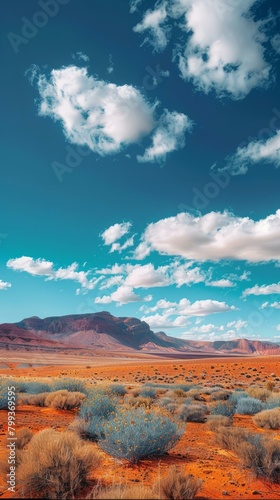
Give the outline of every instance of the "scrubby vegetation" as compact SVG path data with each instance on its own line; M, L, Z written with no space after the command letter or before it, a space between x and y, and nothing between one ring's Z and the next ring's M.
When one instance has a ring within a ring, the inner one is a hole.
M26 497L61 498L77 498L100 461L100 449L108 455L125 463L136 464L145 460L165 460L164 455L178 443L186 429L186 438L192 443L192 429L206 429L208 436L216 447L229 450L236 455L235 460L255 477L270 483L280 484L280 442L273 438L280 426L280 398L276 383L265 381L258 387L255 380L247 387L243 385L234 389L228 385L218 383L218 376L212 385L201 386L196 383L177 383L176 375L166 383L149 382L145 384L96 383L96 381L65 378L47 383L13 379L2 379L0 386L0 409L7 410L8 386L14 384L19 404L45 407L44 414L51 414L50 409L67 410L67 430L58 432L50 428L36 433L24 426L17 431L17 476L22 494ZM136 485L98 481L87 498L98 499L149 499L181 500L194 498L201 488L201 480L173 467L165 471L153 487L147 487L140 483ZM187 444L185 452L179 448L178 457L189 453ZM7 465L1 468L2 473L7 474ZM166 376L157 379L166 382ZM190 373L186 381L193 379ZM143 380L139 371L138 378Z
M189 500L193 499L200 490L202 485L202 480L198 479L191 475L178 472L175 466L172 466L165 477L161 478L155 486L154 489L158 496L156 497L162 499L175 500Z
M150 457L161 456L176 445L183 433L183 428L165 416L158 413L151 412L141 408L133 409L119 408L113 419L109 420L103 427L104 437L99 443L101 448L113 457L118 458L125 459L132 463L138 463L140 459Z
M76 434L69 432L60 433L50 429L44 429L36 434L31 440L27 448L23 453L23 457L19 466L17 476L23 495L27 498L65 499L73 498L86 483L90 472L100 464L100 455L92 446L85 444Z

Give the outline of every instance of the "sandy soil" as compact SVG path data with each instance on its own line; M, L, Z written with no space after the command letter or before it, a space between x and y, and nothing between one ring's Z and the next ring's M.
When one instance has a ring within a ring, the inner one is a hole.
M136 360L119 358L111 359L107 358L83 362L65 364L61 366L57 364L35 366L40 363L21 358L20 363L10 359L0 360L0 376L19 376L29 379L46 379L64 376L81 378L94 383L112 381L118 381L136 386L148 381L178 383L188 380L193 383L221 383L226 387L232 388L244 384L246 388L252 382L263 386L266 380L276 380L280 373L280 357L234 358L191 360L176 360L146 359ZM112 459L104 453L104 460L99 469L95 471L95 476L109 484L121 480L124 484L140 482L150 486L166 473L169 466L175 464L179 470L194 474L204 480L203 487L197 499L220 499L225 497L242 499L261 498L270 500L280 498L280 486L272 486L263 482L254 480L248 472L240 469L238 459L232 452L219 448L215 443L214 434L209 431L206 424L196 423L188 423L183 437L176 447L159 460L146 460L136 466ZM17 428L30 427L35 432L46 427L52 427L62 431L75 418L75 411L66 411L30 406L20 406L17 411ZM6 426L7 415L5 411L0 411L0 458L4 458L5 452L7 427ZM233 425L264 433L252 423L252 417L235 415ZM2 480L0 491L4 499L12 496L5 491L6 487ZM279 439L279 431L265 431Z

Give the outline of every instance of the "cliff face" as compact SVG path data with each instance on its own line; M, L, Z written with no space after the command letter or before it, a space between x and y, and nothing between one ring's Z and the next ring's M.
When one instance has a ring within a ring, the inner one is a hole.
M110 351L137 351L159 353L185 354L210 355L216 354L221 355L239 354L244 355L280 355L280 345L271 342L242 339L236 339L228 341L220 341L208 342L181 339L169 336L163 332L153 333L148 324L136 318L130 317L116 317L104 311L99 313L62 316L58 317L51 317L43 319L36 317L27 318L16 324L0 324L0 345L7 347L14 345L46 347L65 348L69 349L73 348L94 349Z

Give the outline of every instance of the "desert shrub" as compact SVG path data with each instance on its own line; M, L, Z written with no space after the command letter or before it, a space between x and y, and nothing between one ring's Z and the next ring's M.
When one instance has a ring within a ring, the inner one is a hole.
M175 403L170 403L165 407L170 413L174 414L176 411L178 407L179 406Z
M107 396L101 392L93 391L83 402L80 408L79 415L82 418L88 420L92 418L107 418L115 411L116 407L115 403Z
M240 414L251 415L259 412L263 409L263 405L261 401L258 399L250 397L246 398L242 398L237 402L236 409L236 413Z
M158 400L158 405L162 407L165 407L171 403L172 403L172 399L169 397L165 397Z
M79 407L86 396L82 393L78 392L70 392L67 390L60 390L51 393L46 396L45 401L45 406L58 409L64 409L68 410Z
M179 413L178 411L179 418L185 422L203 422L206 420L207 408L203 406L193 404L191 405L182 405L179 409Z
M21 393L34 394L38 394L42 393L49 392L52 390L52 386L46 383L39 382L33 381L27 382L29 381L19 381L17 380L15 384L16 384L17 391Z
M207 425L209 429L213 432L214 432L218 431L220 427L228 427L231 425L232 421L230 417L219 415L209 415L208 419L207 420Z
M139 394L139 397L146 398L152 398L152 399L156 397L156 393L155 389L147 387L143 387L143 388Z
M24 427L23 426L16 434L16 446L17 450L22 450L31 440L34 434L33 433L30 428Z
M184 390L180 389L175 389L173 392L174 396L178 398L182 398L186 396L186 392Z
M261 478L270 482L280 484L280 444L274 440L266 437L263 440L262 435L249 433L247 439L241 442L235 451L241 460L243 466L251 470L256 478Z
M243 398L247 398L248 396L247 392L246 392L242 390L237 390L237 389L233 392L232 392L229 398L229 402L233 403L235 406L239 400Z
M204 399L202 395L201 396L202 389L200 388L193 388L188 391L188 397L190 397L194 399L195 400L199 401L203 401Z
M120 384L115 384L117 385L111 385L106 392L108 393L106 394L123 397L127 392L125 386Z
M266 382L265 386L268 391L273 391L276 385L274 381L269 380L267 381Z
M230 449L236 451L241 442L246 441L249 434L249 431L236 427L223 427L221 426L216 429L215 434L215 439L218 445L226 449Z
M210 401L226 400L229 399L229 398L231 394L229 391L223 390L217 390L219 391L214 391L210 396Z
M264 409L272 409L280 407L280 397L272 397L268 399L264 405Z
M77 435L71 432L57 432L51 429L45 429L36 434L31 440L27 449L23 453L23 458L18 468L17 478L21 486L24 498L42 498L51 499L58 498L63 500L74 497L82 486L85 486L88 476L92 469L98 466L100 462L100 454L89 444L84 443Z
M156 413L146 412L143 408L139 408L131 410L124 408L120 408L113 419L104 424L103 430L105 437L99 444L102 449L113 457L118 458L126 459L132 463L136 463L143 458L158 456L162 455L176 444L183 434L183 429L174 422L165 416Z
M87 499L110 500L151 500L159 498L153 493L151 489L141 485L124 486L122 485L116 485L109 487L102 487L98 486L93 489L91 493L87 497Z
M223 403L218 403L214 406L211 409L212 416L213 415L220 415L228 417L232 417L233 416L235 412L235 408L234 404L228 401Z
M30 394L20 394L19 397L21 404L32 405L41 407L45 406L45 402L46 398L50 393L48 392L46 392L44 393L28 395Z
M253 420L256 425L263 428L270 429L279 429L280 427L280 408L274 408L276 409L271 409L262 411L253 417Z
M77 433L80 438L89 440L93 442L98 442L102 438L104 438L103 428L104 420L95 417L89 420L79 418L75 418L73 422L69 425L68 429L73 432Z
M55 382L53 388L54 391L63 390L67 390L70 392L79 392L83 393L87 395L88 394L88 390L85 386L83 382L81 380L77 379L75 379L65 378Z
M135 408L143 407L147 408L151 408L151 405L152 407L154 401L152 398L148 397L143 397L139 396L138 398L134 398L129 401L129 404Z
M187 500L194 499L196 495L201 488L203 481L189 474L186 474L181 472L177 472L176 466L172 466L165 477L161 478L155 486L154 489L158 496L156 497L159 498L169 500Z
M266 389L254 386L252 386L247 389L247 392L251 398L258 399L263 402L264 402L271 396L271 392Z

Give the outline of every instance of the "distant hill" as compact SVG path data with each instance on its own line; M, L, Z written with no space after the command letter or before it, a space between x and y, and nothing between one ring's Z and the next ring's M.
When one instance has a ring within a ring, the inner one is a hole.
M75 349L122 352L138 352L171 355L178 354L215 355L280 355L280 345L272 342L242 339L208 342L192 340L185 340L169 336L162 332L154 333L147 323L132 317L116 317L105 311L98 313L61 316L42 319L38 317L27 318L15 324L0 324L0 347L9 349L13 348L44 350L48 349L61 350Z

